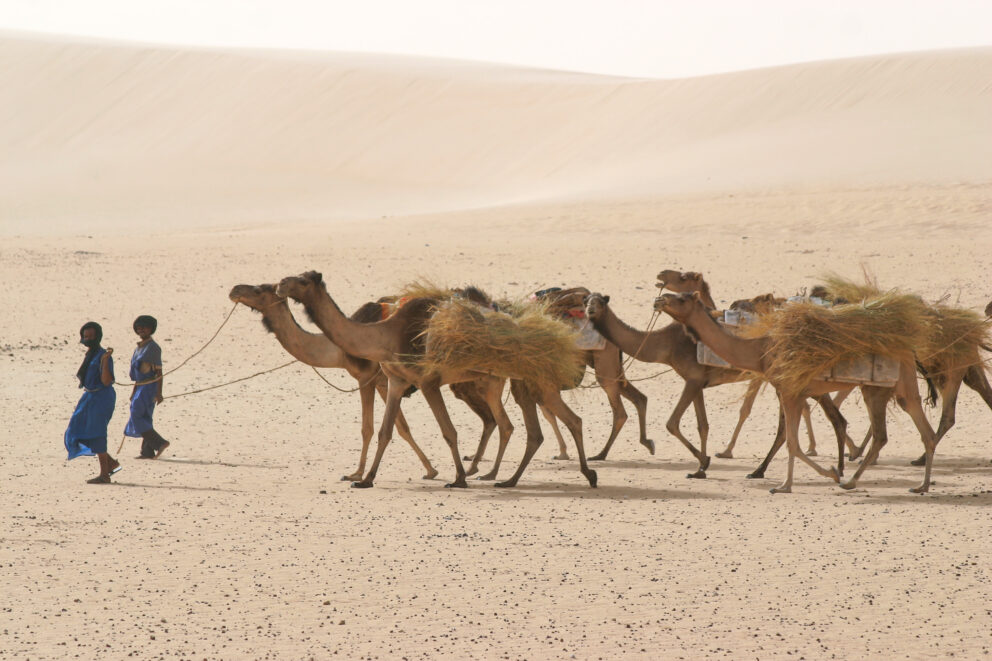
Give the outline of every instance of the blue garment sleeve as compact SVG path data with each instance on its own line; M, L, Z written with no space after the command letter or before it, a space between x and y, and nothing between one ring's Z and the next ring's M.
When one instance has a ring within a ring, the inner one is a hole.
M161 349L159 345L153 341L147 347L142 360L147 362L155 367L162 367L162 360Z

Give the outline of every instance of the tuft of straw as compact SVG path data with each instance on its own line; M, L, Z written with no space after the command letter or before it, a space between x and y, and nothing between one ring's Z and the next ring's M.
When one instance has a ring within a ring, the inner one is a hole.
M810 303L793 303L761 316L752 324L743 328L742 334L748 337L766 337L769 341L767 354L771 359L766 378L782 390L797 394L803 392L813 380L818 379L840 362L875 355L891 357L901 361L913 359L914 351L926 343L930 334L927 305L917 296L891 291L867 298L857 303L848 303L826 308Z
M980 346L989 346L992 342L992 327L980 313L971 310L939 304L927 306L927 320L930 332L926 344L917 349L917 357L927 374L932 376L941 383L951 369L970 366L981 362L978 350Z
M417 362L429 374L452 369L480 372L519 380L538 390L548 387L559 389L574 386L584 375L583 353L576 346L574 329L548 316L540 305L519 305L512 315L495 311L461 299L452 299L440 307L426 326L426 352Z

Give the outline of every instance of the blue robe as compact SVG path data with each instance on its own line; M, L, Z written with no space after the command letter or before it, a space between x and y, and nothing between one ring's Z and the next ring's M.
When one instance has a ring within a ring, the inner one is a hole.
M84 382L81 386L85 391L79 401L70 419L64 438L65 446L70 460L80 456L94 456L107 451L107 429L116 404L116 394L112 385L103 385L101 378L100 360L106 351L102 348L93 358L88 366ZM110 373L113 379L113 360L111 355L107 360Z
M136 386L135 391L130 403L130 417L124 431L125 436L140 438L143 433L153 429L153 416L159 385L158 381ZM147 372L141 372L141 363L145 362L154 368L162 366L161 349L154 340L150 340L146 345L136 348L131 360L129 376L136 383L156 378L154 369Z

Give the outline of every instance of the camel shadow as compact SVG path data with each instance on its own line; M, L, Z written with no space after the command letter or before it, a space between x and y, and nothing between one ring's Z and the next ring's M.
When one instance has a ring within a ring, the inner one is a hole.
M111 484L118 487L131 488L159 489L174 490L198 491L215 492L238 493L245 493L245 490L235 489L227 489L216 487L202 487L173 485L151 484L146 484L116 481Z
M540 482L528 481L511 488L485 487L472 489L474 492L502 500L521 500L531 498L556 498L608 500L723 500L726 496L714 494L703 494L683 489L664 489L607 485L600 484L595 490L586 484L563 484L559 482Z
M992 503L992 491L986 490L969 494L943 494L933 491L935 487L939 488L936 483L932 483L930 492L926 494L916 494L908 492L908 487L903 493L898 493L878 495L872 492L870 500L876 502L888 504L899 504L912 503L916 506L935 506L940 505L989 507ZM910 486L917 486L917 482Z
M155 462L195 465L212 465L235 468L260 468L285 470L289 468L288 466L265 465L253 464L243 464L220 461L213 461L190 459L173 457L171 458L161 458L153 460Z

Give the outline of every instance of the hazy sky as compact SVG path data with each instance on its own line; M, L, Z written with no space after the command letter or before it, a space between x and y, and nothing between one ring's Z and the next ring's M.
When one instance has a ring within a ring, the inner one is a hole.
M508 63L548 68L637 76L680 77L797 62L891 52L992 45L992 0L349 0L0 0L0 28L92 36L137 41L224 46L359 51L422 55Z

